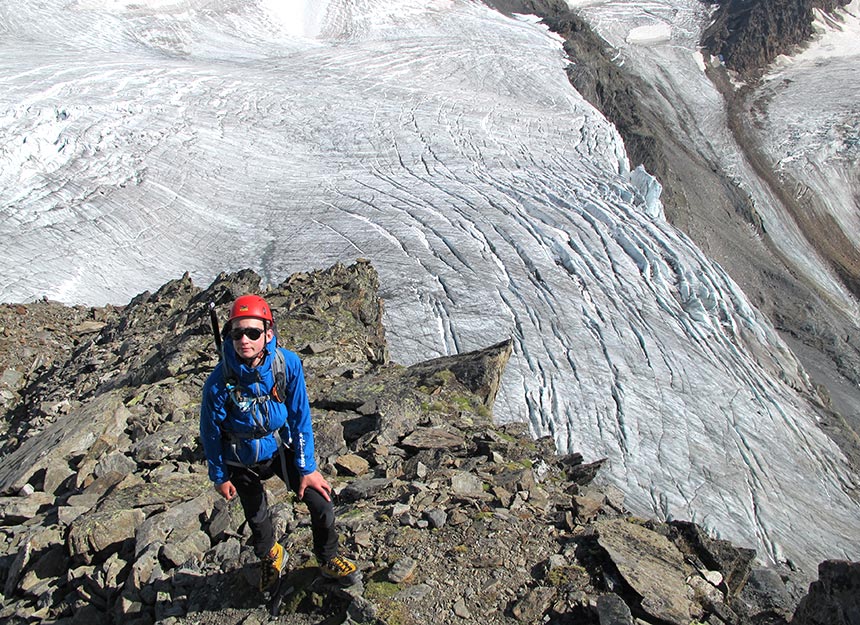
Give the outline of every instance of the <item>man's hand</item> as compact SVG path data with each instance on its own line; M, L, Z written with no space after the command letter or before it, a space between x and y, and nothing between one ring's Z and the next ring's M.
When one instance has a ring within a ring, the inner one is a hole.
M331 495L332 487L318 471L311 472L313 473L302 476L300 482L298 492L298 496L300 500L303 499L305 490L310 487L320 492L327 501L331 501Z
M228 480L228 481L215 485L215 489L228 501L232 500L237 494L237 492L232 482Z

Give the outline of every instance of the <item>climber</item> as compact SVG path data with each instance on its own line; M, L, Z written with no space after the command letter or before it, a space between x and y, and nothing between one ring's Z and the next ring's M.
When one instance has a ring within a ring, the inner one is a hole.
M287 557L284 547L276 540L263 483L275 474L282 479L308 507L311 517L313 545L322 576L346 585L357 582L357 566L339 553L331 486L317 469L310 409L301 361L295 353L277 346L276 330L271 309L264 299L255 295L243 295L235 300L224 329L221 361L209 376L203 388L200 418L200 433L208 465L208 474L217 491L228 501L238 496L251 531L255 553L261 559L260 591L271 590L280 579Z

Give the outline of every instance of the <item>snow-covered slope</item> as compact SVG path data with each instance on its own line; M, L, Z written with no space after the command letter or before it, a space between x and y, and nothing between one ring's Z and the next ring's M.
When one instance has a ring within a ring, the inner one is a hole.
M747 192L766 229L771 243L793 271L817 286L844 314L860 325L860 307L798 222L746 159L730 131L722 96L705 74L705 65L718 61L704 58L698 44L702 28L709 23L709 6L697 0L655 0L645 5L627 0L568 0L568 4L582 13L601 36L619 51L618 60L651 84L660 85L665 114L694 141L697 148ZM795 60L782 59L783 70L773 72L755 99L757 137L772 160L823 194L846 233L856 232L858 207L854 196L860 188L856 167L856 136L858 124L855 87L858 68L857 17L849 13L848 25L829 25L823 17L819 29L829 28L831 35ZM817 161L810 167L803 155L818 151ZM770 101L780 92L782 100ZM857 0L851 6L856 14ZM846 219L846 211L855 217Z
M795 197L802 207L823 223L824 237L834 242L840 241L846 249L833 251L847 262L856 265L860 260L858 236L860 230L860 99L856 93L860 79L860 0L855 0L835 16L819 15L815 24L817 36L804 50L791 58L780 58L756 91L751 110L759 141L777 167L777 173L793 182ZM855 318L860 324L860 315L853 307ZM812 202L808 196L821 199Z
M30 1L0 6L0 230L0 300L13 301L47 296L69 302L121 303L186 271L204 285L220 271L251 267L275 283L297 271L367 256L380 271L392 354L400 363L476 348L512 335L516 346L496 406L499 419L529 419L536 434L552 434L560 448L581 451L590 459L607 456L606 478L620 485L635 511L692 519L737 541L759 547L764 558L790 558L810 566L824 557L859 557L860 506L848 493L857 486L840 451L821 433L802 394L807 382L792 354L728 276L661 216L657 182L641 170L630 172L617 132L569 86L560 42L532 19L510 19L468 0L330 0L326 2L83 1L63 4ZM639 43L661 41L665 31L636 30Z

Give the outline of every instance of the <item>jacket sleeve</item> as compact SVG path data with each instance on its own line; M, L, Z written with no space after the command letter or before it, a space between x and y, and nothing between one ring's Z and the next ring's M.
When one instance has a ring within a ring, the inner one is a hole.
M220 370L217 366L207 380L203 388L200 413L200 436L207 462L209 479L217 485L228 480L227 467L223 456L223 452L220 425L226 417L226 393L219 392L218 381L221 375Z
M317 468L311 414L302 364L300 359L295 353L282 349L285 361L287 391L285 401L287 412L286 426L288 430L288 437L284 440L291 440L295 453L295 460L298 471L302 476L314 472Z

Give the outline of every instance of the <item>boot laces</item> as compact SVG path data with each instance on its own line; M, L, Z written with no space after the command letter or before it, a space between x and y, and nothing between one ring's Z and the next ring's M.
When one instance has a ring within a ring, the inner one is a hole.
M328 573L338 577L347 576L356 571L356 566L351 562L345 558L339 555L335 555L326 562L325 568Z

